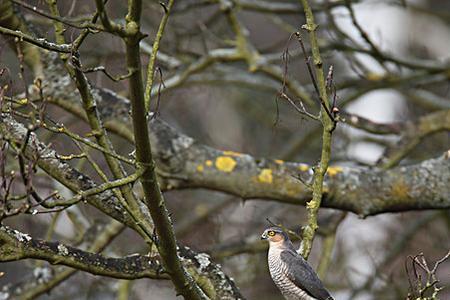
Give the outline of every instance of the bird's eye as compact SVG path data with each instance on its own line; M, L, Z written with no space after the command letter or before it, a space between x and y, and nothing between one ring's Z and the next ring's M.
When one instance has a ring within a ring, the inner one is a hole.
M270 236L274 236L275 234L275 232L273 231L268 231L268 235Z

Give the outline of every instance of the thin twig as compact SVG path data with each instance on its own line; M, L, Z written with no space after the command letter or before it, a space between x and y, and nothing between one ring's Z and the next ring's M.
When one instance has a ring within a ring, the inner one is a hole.
M311 58L307 53L300 32L295 32L295 35L301 46L302 51L304 55L305 63L307 67L309 75L314 87L314 89L321 105L331 120L334 120L333 116L330 111L329 109L329 105L326 104L327 99L323 99L317 83L317 81L314 75L313 68L311 64Z
M147 81L145 87L145 104L146 112L149 112L150 108L151 96L151 90L153 85L155 65L160 42L163 36L164 30L166 26L172 7L174 3L174 0L169 0L167 5L160 3L164 10L164 15L161 20L155 39L153 43L152 51L150 57L149 63L147 69Z
M25 41L42 48L45 49L61 53L70 53L73 47L69 44L57 44L49 41L43 38L36 38L22 32L18 30L13 30L3 27L0 26L0 33L3 33L2 34L19 38L20 41Z
M35 13L44 17L61 23L74 28L81 29L90 29L92 32L97 31L104 31L104 29L103 28L92 23L77 23L62 17L53 15L39 9L35 6L22 1L16 0L9 0L16 4L21 6Z
M278 96L288 101L299 113L308 117L316 121L320 121L320 118L306 111L306 109L301 101L298 103L300 103L300 107L287 95L284 93L282 93Z
M130 72L124 75L114 76L108 72L104 66L98 66L96 67L88 68L83 70L84 73L101 72L105 74L108 78L115 82L118 82L128 78L131 76L132 72Z

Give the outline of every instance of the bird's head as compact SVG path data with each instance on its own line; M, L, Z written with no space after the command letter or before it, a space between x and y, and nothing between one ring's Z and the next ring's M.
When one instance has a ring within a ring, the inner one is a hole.
M289 240L288 236L287 235L281 228L277 227L270 227L265 230L261 236L262 241L263 240L268 240L270 244L282 244Z

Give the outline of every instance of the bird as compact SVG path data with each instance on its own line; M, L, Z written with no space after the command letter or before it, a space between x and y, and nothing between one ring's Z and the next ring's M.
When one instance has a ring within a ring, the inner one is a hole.
M280 227L268 227L261 236L261 239L269 242L268 258L269 272L275 284L281 292L285 299L290 300L335 300L325 288L323 284L313 269L303 257L298 254L294 246L285 232Z

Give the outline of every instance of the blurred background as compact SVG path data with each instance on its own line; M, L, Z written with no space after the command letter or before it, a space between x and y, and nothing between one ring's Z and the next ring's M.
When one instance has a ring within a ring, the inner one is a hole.
M157 63L162 75L155 76L154 94L162 84L159 104L153 103L158 117L199 142L218 149L247 153L253 156L315 164L319 159L321 143L321 124L304 118L287 102L277 97L284 77L283 52L289 51L287 77L289 95L298 102L302 100L308 111L317 113L316 102L300 97L314 93L299 44L289 37L305 23L299 1L237 0L232 1L184 0L175 2L161 45ZM334 67L334 82L337 92L337 107L341 111L367 118L376 123L412 123L429 114L450 109L450 1L331 1L310 1L318 24L318 36L325 68ZM336 299L406 299L410 288L405 265L408 255L423 253L431 266L450 250L450 212L446 210L387 213L362 219L351 213L344 214L331 209L321 209L319 226L337 228L330 262L323 281ZM283 299L268 274L265 245L257 241L267 224L266 217L298 232L306 222L306 207L270 201L244 200L219 192L202 189L167 191L165 197L180 241L195 250L208 252L236 282L247 299ZM79 272L39 299L117 299L120 290L127 290L129 299L176 299L171 282L145 279L125 282ZM332 165L387 167L384 158L401 146L408 134L377 134L339 122L333 136ZM51 239L69 241L76 240L79 226L86 227L96 222L105 222L108 218L86 205L78 205L56 214L20 215L7 219L4 223L43 239L52 227ZM117 37L104 33L89 35L80 51L84 67L104 66L113 75L125 74L124 44ZM418 163L441 155L450 148L450 137L447 129L426 136L393 165ZM142 31L149 35L142 42L142 60L145 67L163 11L158 1L144 1ZM2 84L11 84L15 93L25 90L16 53L8 45L9 37L0 39L0 68L8 68L8 76L2 76ZM28 277L46 275L29 273L47 269L45 263L34 260L0 264L0 270L6 274L0 278L0 285L14 285ZM105 251L113 257L145 252L145 243L128 228ZM58 1L61 14L69 19L82 20L95 12L94 0ZM80 134L88 131L86 123L52 104L47 110L51 118ZM55 40L51 21L18 5L17 9L50 40ZM65 137L41 130L37 133L61 153L76 153L76 147ZM124 96L128 94L126 81L114 82L100 72L87 75L95 85L111 89ZM57 190L70 199L71 192L42 175L34 183L43 191ZM127 9L125 2L109 0L106 6L110 17L118 21L123 19ZM321 233L315 241L309 262L317 269L327 234ZM248 55L236 59L222 50L237 49L236 35L242 35ZM438 270L439 285L450 287L450 261L446 260ZM127 155L133 149L122 138L113 136L118 152ZM28 0L29 4L47 12L45 0ZM69 41L76 37L78 30L68 26L65 35ZM81 161L72 163L89 175L94 172ZM32 83L33 73L25 67L25 82ZM450 299L449 288L440 292L440 299ZM98 154L92 153L101 166L106 166ZM237 20L238 30L232 20Z

